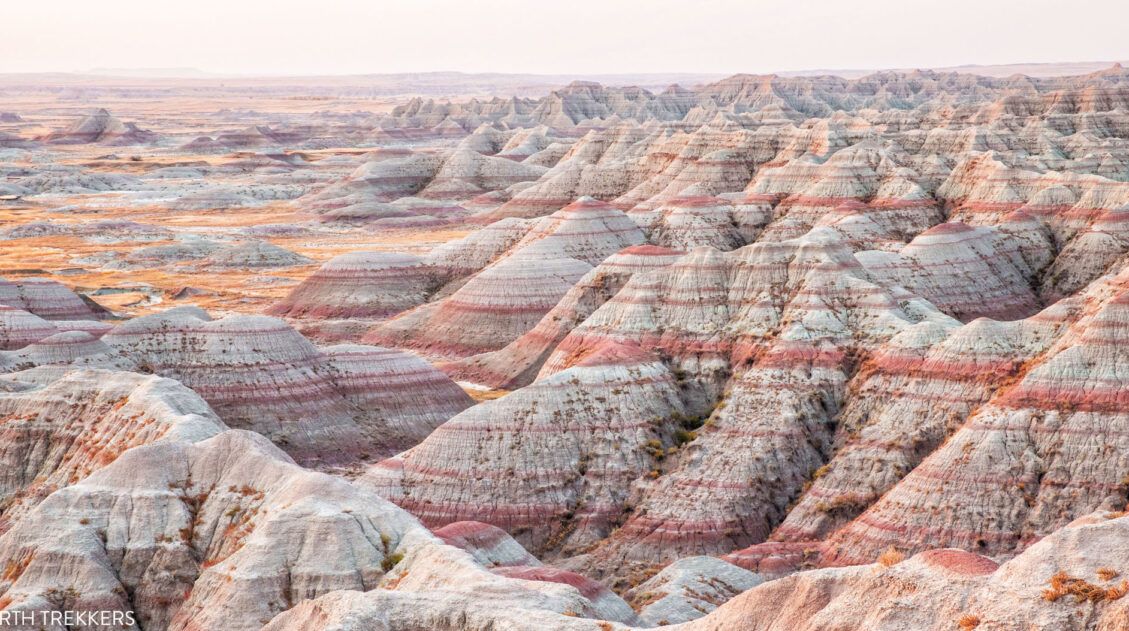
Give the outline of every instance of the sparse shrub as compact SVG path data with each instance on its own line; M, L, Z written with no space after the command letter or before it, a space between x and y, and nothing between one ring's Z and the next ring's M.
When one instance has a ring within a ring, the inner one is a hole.
M961 617L957 623L959 628L963 631L969 631L976 628L980 623L981 621L979 617L975 615L968 614Z
M688 431L684 429L675 430L674 437L676 445L681 446L687 443L691 442L697 438L697 434L692 431Z
M883 566L890 567L899 563L905 559L905 555L901 552L891 545L877 557L877 562Z
M385 557L382 561L381 565L384 572L389 572L399 563L403 560L405 554L398 552Z

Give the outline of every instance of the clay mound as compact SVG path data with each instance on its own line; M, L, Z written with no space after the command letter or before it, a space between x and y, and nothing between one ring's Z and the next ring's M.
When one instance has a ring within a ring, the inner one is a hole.
M516 218L507 218L492 223L460 239L442 244L433 249L425 258L427 262L443 272L446 277L453 279L463 278L481 270L509 250L526 234L532 225L532 221Z
M46 336L16 351L0 351L0 372L8 372L28 369L41 366L63 366L112 368L132 371L135 367L132 362L118 354L101 340L87 332L72 330Z
M702 246L707 246L723 251L733 250L745 244L733 214L733 206L727 201L706 195L689 195L683 194L659 207L646 219L649 242L681 250L687 250Z
M28 345L55 334L59 331L52 323L26 311L5 305L0 304L0 350L13 350L22 348Z
M251 269L288 267L313 263L311 259L264 241L252 241L219 250L206 258L204 263L207 267L218 269Z
M503 566L492 569L495 574L505 577L522 580L561 584L575 589L591 603L593 616L605 620L634 620L635 613L626 602L600 583L570 571L556 568L542 566L538 564L532 567L512 566Z
M1103 213L1088 229L1069 242L1048 269L1043 283L1044 295L1050 300L1066 297L1084 288L1088 283L1110 270L1129 249L1129 204Z
M191 235L176 243L149 246L135 249L125 256L124 263L130 266L150 266L157 265L162 266L180 263L200 261L225 247L215 242L195 235Z
M868 365L855 377L856 393L838 416L843 443L772 536L775 541L817 541L835 532L876 501L901 479L900 472L910 471L950 436L980 406L987 403L999 385L1013 379L1023 366L1048 348L1066 326L1062 319L1049 314L1016 323L979 319L963 327L922 324L907 330L873 355Z
M416 447L371 469L361 480L417 516L432 528L464 520L482 521L504 528L536 553L552 549L578 549L604 538L626 509L631 481L653 469L672 442L668 419L683 410L672 374L652 357L636 349L628 361L580 366L535 382L500 399L480 404L447 421Z
M672 561L689 554L722 554L766 539L787 513L790 502L824 461L823 450L831 448L833 420L853 369L853 354L880 344L923 320L950 327L958 324L925 302L868 282L846 243L831 232L783 243L759 243L725 254L701 247L662 270L636 277L560 343L540 372L541 381L579 364L608 341L629 341L663 354L681 377L682 392L689 411L682 445L675 458L667 458L654 482L640 481L641 497L625 524L584 558L583 568L624 578L641 566Z
M239 191L223 187L216 187L193 192L181 196L169 205L169 209L181 211L192 211L222 209L236 209L252 207L261 205L261 201Z
M944 220L944 214L936 201L915 182L905 177L898 177L883 182L873 199L866 203L856 202L842 204L816 221L815 227L827 226L839 232L858 249L898 249L914 237Z
M536 256L554 256L578 259L586 262L590 265L597 265L606 258L625 247L645 243L645 238L641 230L621 211L590 197L583 197L537 222L513 249L517 253L537 251Z
M545 174L536 182L519 190L505 203L480 215L480 221L488 222L510 217L533 218L542 217L557 211L575 201L585 186L585 168L581 164L567 160L567 155L559 164ZM611 190L619 190L616 186Z
M763 169L749 185L747 192L760 195L778 195L784 197L777 210L777 220L766 229L763 239L780 240L798 237L815 225L823 215L846 203L865 201L875 195L879 187L879 178L876 170L882 162L883 152L870 142L867 142L834 152L825 162L814 155L807 154L782 166Z
M18 521L0 540L0 560L9 570L0 591L9 611L74 609L79 610L131 611L144 628L181 630L201 628L256 629L297 603L305 603L278 623L301 618L342 596L350 599L353 619L364 619L367 600L375 601L385 617L427 619L452 605L490 594L491 612L520 612L525 622L547 628L568 628L577 616L598 617L631 624L636 618L624 602L583 578L556 570L526 568L517 580L488 572L461 550L442 544L409 515L372 493L336 477L304 471L262 437L249 432L227 431L208 437L207 433L168 435L166 440L132 449L86 479L54 493ZM59 576L69 577L66 603L57 600ZM310 546L310 541L337 541L339 546ZM122 518L133 526L125 530L115 528Z
M41 173L27 177L18 180L18 185L25 194L30 195L44 194L63 195L74 195L102 193L112 191L132 191L143 190L148 187L133 176L111 173L62 171Z
M339 589L359 589L375 584L386 571L381 566L414 527L412 519L371 494L359 492L345 482L299 469L264 439L250 433L229 431L195 444L180 439L134 449L83 482L57 492L21 520L0 541L0 558L18 567L5 591L10 610L50 607L49 592L59 576L70 576L77 594L71 609L132 610L145 628L178 629L221 626L232 629L256 628L294 601ZM328 555L304 545L304 539L327 537L348 543L351 555ZM133 527L108 540L100 539L98 532L114 532L119 513L108 508L124 506ZM132 562L144 560L142 571L131 571Z
M476 561L486 567L507 566L538 566L542 564L502 529L482 522L466 521L452 523L433 530L434 534L447 544L464 550L472 555Z
M696 556L683 558L669 565L650 579L626 593L626 598L639 609L641 621L652 626L678 624L699 618L713 611L720 605L734 597L762 583L763 579L758 575L714 557Z
M403 157L394 156L368 162L360 166L344 179L311 196L310 200L317 206L326 210L363 202L378 201L391 201L398 198L415 194L422 190L441 168L443 161L443 155L428 153L413 153Z
M84 299L59 283L44 279L26 278L16 281L0 280L0 304L29 312L47 320L96 320L106 316L108 312Z
M1126 536L1129 520L1108 514L1087 516L1045 538L1014 559L998 566L993 560L956 549L931 550L897 563L901 555L892 554L884 564L807 571L761 585L731 600L711 614L686 626L689 630L751 629L774 631L838 628L892 631L909 628L936 631L957 627L996 629L1022 628L1073 631L1120 628L1126 621L1128 612L1123 597L1125 585L1118 569L1129 562L1119 542ZM1084 619L1076 614L1080 605L1087 608Z
M15 392L0 392L0 417L5 418L5 439L0 445L0 458L7 464L0 490L0 504L4 511L0 532L4 531L53 491L85 477L107 465L131 447L162 441L202 439L227 429L200 397L175 381L132 373L97 370L79 370L35 384L36 375L25 373L14 375L17 380L27 379L26 388Z
M151 132L140 129L133 123L125 123L113 116L105 109L99 109L77 121L67 129L49 134L39 139L52 144L83 144L96 143L122 145L150 142L157 137Z
M486 156L469 148L457 149L444 163L420 194L424 197L439 199L461 199L475 196L484 192L502 189L517 183L536 180L547 170L543 167L524 164L500 157Z
M463 357L500 349L533 328L592 267L581 260L518 253L491 265L467 281L463 286L446 298L419 307L373 328L365 338L366 343L411 348L446 357Z
M337 373L333 380L338 390L363 416L357 416L357 421L368 434L378 434L382 452L403 450L420 442L436 427L472 405L473 401L461 388L429 363L410 353L377 347L354 345L336 345L323 348L326 359Z
M897 545L912 551L941 544L996 555L1012 555L1074 518L1091 511L1122 505L1111 484L1124 448L1116 440L1100 447L1073 437L1115 432L1129 417L1113 376L1123 361L1125 323L1129 317L1129 304L1123 275L1094 290L1096 298L1112 290L1112 296L1105 297L1075 322L1035 361L1028 362L1011 387L1003 388L987 404L977 409L959 430L856 520L835 534L827 558L832 563L857 562L890 544L893 532L898 532ZM1001 469L1013 472L1001 480L982 472ZM1010 445L1002 452L998 445Z
M617 294L632 276L669 266L684 253L652 245L630 246L609 257L577 282L551 311L544 316L535 327L500 350L480 355L442 366L443 370L459 379L503 389L514 389L531 383L546 360L556 347L578 323L582 322L609 298Z
M286 448L295 457L306 462L332 465L403 448L410 437L424 435L448 411L456 411L461 404L440 372L427 370L414 359L373 349L339 349L340 355L323 353L283 321L261 316L233 316L213 321L202 319L207 314L177 308L161 314L139 318L122 324L102 339L143 370L175 378L199 393L230 426L258 431ZM395 394L402 379L411 384L412 374L422 380L410 386L418 398L435 394L435 406L417 398L418 410L406 410ZM382 393L357 390L381 379L389 389ZM372 407L377 400L390 404L390 408Z
M423 303L438 285L434 268L416 256L381 252L353 252L337 256L327 262L290 292L288 296L268 309L269 314L289 317L317 319L343 318L378 319L387 317Z
M959 222L951 222L936 226L919 235L897 254L867 253L858 255L868 272L882 284L902 286L927 299L944 312L966 321L979 317L1013 320L1031 315L1039 309L1040 303L1031 285L1036 272L1023 258L1019 240L1001 231L988 228L975 228Z

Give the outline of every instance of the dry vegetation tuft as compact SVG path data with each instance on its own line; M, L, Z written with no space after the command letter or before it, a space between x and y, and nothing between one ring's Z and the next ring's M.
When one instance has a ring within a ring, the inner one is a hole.
M1050 578L1050 587L1044 590L1043 595L1044 601L1055 602L1065 596L1074 596L1077 603L1089 601L1094 603L1117 600L1123 597L1129 590L1129 580L1124 580L1118 585L1114 587L1104 587L1093 584L1083 579L1077 578L1060 571Z
M879 555L876 562L883 566L890 567L899 563L905 559L905 554L899 551L892 545Z

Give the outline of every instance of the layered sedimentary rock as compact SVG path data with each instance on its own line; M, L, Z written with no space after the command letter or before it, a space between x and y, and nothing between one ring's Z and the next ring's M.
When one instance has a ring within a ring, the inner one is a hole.
M506 566L537 566L542 564L503 530L495 526L480 522L467 521L450 523L433 531L435 535L448 544L462 549L471 554L478 562L487 567Z
M422 197L463 199L485 192L505 188L516 183L535 180L546 171L545 167L524 164L502 157L485 156L478 152L468 148L460 148L447 158L421 193Z
M136 368L135 363L89 332L78 330L71 330L46 335L16 350L0 351L0 372L10 372L44 366L54 366L112 368L131 370Z
M16 281L7 281L0 278L0 304L29 312L47 320L98 320L106 314L105 310L92 304L57 282L44 279L27 278Z
M324 264L290 292L286 298L270 307L267 313L286 317L379 319L390 316L422 303L437 286L435 269L419 258L411 255L380 252L350 252L336 257Z
M720 604L762 583L764 579L753 573L714 557L700 556L683 558L669 565L653 577L629 592L627 596L640 611L641 621L656 626L677 624L699 618L715 609Z
M745 243L733 213L733 205L725 200L705 195L689 195L683 194L637 220L642 222L648 230L648 240L658 245L684 250L705 245L723 251L733 250Z
M501 349L444 365L443 369L457 378L497 388L510 389L526 385L533 381L545 360L576 325L584 321L601 305L613 296L636 274L642 274L668 266L684 253L675 250L648 245L628 247L609 257L580 279L531 330Z
M501 349L533 328L592 267L626 246L642 243L644 237L638 227L620 211L591 198L584 198L536 222L505 255L468 280L453 293L374 328L365 339L374 343L415 348L450 357L462 357Z
M203 263L209 267L216 269L249 269L286 267L309 264L313 261L306 257L267 242L259 241L253 241L223 249L209 256Z
M1001 565L986 557L956 549L934 549L900 562L897 554L878 564L804 572L763 584L735 598L710 615L685 626L694 630L751 629L774 631L793 629L874 629L878 631L901 629L1059 629L1070 631L1117 629L1129 622L1123 568L1127 562L1123 543L1129 519L1108 513L1083 517L1029 548L1026 552Z
M98 143L120 145L125 145L153 141L157 136L151 132L139 128L133 123L126 123L115 117L107 109L99 109L77 121L70 128L49 134L40 139L46 142L58 144L77 144Z
M1 459L5 463L3 483L0 487L0 530L6 530L22 516L56 489L69 485L112 462L131 447L167 440L200 440L227 429L200 397L175 381L132 373L97 370L82 370L69 373L56 380L47 374L19 373L14 376L15 391L0 393L0 418L5 419Z
M471 399L460 387L426 361L412 354L396 350L369 346L344 344L326 347L322 350L335 373L332 378L336 387L359 413L353 413L358 423L384 451L405 449L423 440L433 429L471 405Z
M197 391L231 427L253 429L271 438L302 461L335 464L403 449L426 435L431 428L471 403L444 375L420 360L402 353L367 347L336 347L321 351L281 320L259 316L234 316L212 321L201 313L180 309L128 321L102 339L136 364L140 370L173 377ZM415 400L414 406L405 405L405 400Z
M58 330L54 324L38 316L18 308L0 304L0 350L12 350L21 348L55 334Z
M516 218L508 218L489 224L459 240L450 241L434 248L426 257L426 262L441 271L443 279L447 281L459 281L481 270L512 248L528 231L532 224L530 221Z
M974 412L959 430L856 520L831 537L826 559L835 563L854 562L893 542L892 532L903 549L918 550L939 544L992 554L1013 554L1074 518L1096 509L1120 509L1125 502L1120 479L1114 473L1124 456L1115 429L1126 417L1115 376L1123 362L1121 337L1127 310L1123 275L1095 289L1083 313L1045 352L1018 370L1015 381ZM1106 436L1100 445L1075 439L1085 434ZM986 470L1003 472L1000 476L985 475Z
M273 295L302 270L230 275L239 287L171 292L164 275L264 269L309 262L248 236L305 252L404 248L420 255L358 253L332 260L274 308L323 340L367 338L389 346L314 346L279 319L180 312L130 321L106 336L100 308L60 286L38 281L0 284L0 453L7 459L0 544L0 609L135 609L147 629L614 629L685 621L684 629L1120 629L1126 625L1124 396L1129 180L1129 75L1118 67L1081 77L991 78L928 71L876 73L859 79L739 75L707 85L658 91L577 83L538 98L414 100L377 115L330 106L278 112L282 99L263 98L261 111L216 109L208 137L187 124L159 147L137 147L125 155L53 142L116 144L155 139L102 112L44 143L26 142L28 122L11 121L0 186L12 274L53 274L110 292L126 286L93 279L130 270L160 289L137 312L168 295L230 309ZM391 345L421 349L457 378L514 391L478 407L442 372ZM301 470L263 438L222 423L261 431L305 463L365 472L356 484ZM419 514L434 535L372 489ZM30 113L37 127L63 110ZM141 211L152 227L118 219ZM177 159L175 148L212 155ZM199 216L208 233L184 228Z
M410 511L431 527L474 518L502 527L534 550L576 549L600 540L625 516L632 481L654 469L672 442L670 417L683 411L672 373L638 347L611 344L605 346L578 365L499 399L475 406L440 426L421 445L373 467L361 480Z
M467 356L500 349L534 327L547 312L552 309L571 287L592 269L588 263L572 258L547 258L534 254L523 256L519 254L510 256L488 267L468 280L463 286L449 296L417 308L373 328L364 338L368 343L414 348L431 354L454 357Z
M6 569L0 584L0 597L7 611L129 611L145 629L258 628L292 606L323 595L352 593L398 604L425 616L444 614L407 605L464 600L487 592L534 624L552 627L586 616L630 623L636 619L628 606L604 588L571 573L532 566L512 569L513 577L487 571L468 554L433 537L410 516L375 495L341 479L303 470L259 435L226 429L200 398L174 381L132 373L78 372L42 386L27 382L22 391L1 395L10 433L17 430L29 441L50 432L53 452L12 449L7 457L29 461L10 468L5 491L5 516L14 518L0 538L0 559ZM66 403L81 394L81 407ZM330 540L339 546L310 545Z
M591 265L596 265L624 247L644 243L644 234L625 214L609 205L589 197L583 197L535 223L528 232L514 247L514 252L534 256L553 256L579 259Z
M938 225L920 234L898 253L869 252L859 257L871 275L884 285L900 285L927 299L941 310L962 320L986 317L1004 320L1018 319L1032 314L1040 308L1040 302L1031 283L1039 270L1033 269L1024 258L1020 239L1000 230L989 228L974 228L958 221Z

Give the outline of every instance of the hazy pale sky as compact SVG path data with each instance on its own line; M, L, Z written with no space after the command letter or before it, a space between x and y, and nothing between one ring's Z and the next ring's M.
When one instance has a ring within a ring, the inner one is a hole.
M1129 59L1129 0L514 0L16 0L3 0L4 33L0 38L0 72L78 71L94 68L146 68L193 67L212 72L246 74L343 74L441 70L589 74L641 72L758 72L815 69L933 67L968 64Z

